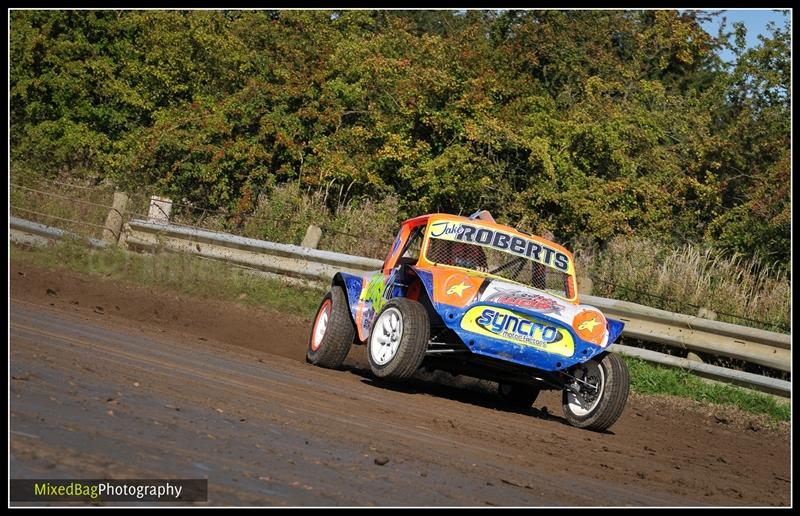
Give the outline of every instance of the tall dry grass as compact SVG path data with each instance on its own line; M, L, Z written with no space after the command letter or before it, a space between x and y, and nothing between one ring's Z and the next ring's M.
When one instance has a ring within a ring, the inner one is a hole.
M758 257L724 256L714 250L693 245L672 247L646 239L615 237L602 252L584 243L575 251L578 268L593 279L593 294L634 302L676 312L697 316L700 308L709 309L717 313L717 320L779 331L790 331L790 279L788 273L775 266L764 266Z
M10 183L10 211L11 215L43 224L60 228L85 237L101 238L106 219L113 200L114 188L109 186L97 186L81 183L26 181L22 178L12 177Z
M294 185L288 184L274 188L269 196L260 200L256 209L243 225L242 232L246 236L285 243L300 244L309 225L316 225L322 229L322 236L318 247L327 250L384 259L396 233L401 216L397 199L391 196L379 201L369 200L354 201L329 208L324 192L303 193Z

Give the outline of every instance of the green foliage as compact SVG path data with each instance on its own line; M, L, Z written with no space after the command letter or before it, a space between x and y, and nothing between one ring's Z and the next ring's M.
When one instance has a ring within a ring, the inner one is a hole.
M724 79L727 109L721 112L727 121L721 132L726 144L715 149L715 158L720 164L720 198L728 210L719 214L705 229L705 237L719 247L748 255L757 252L771 262L776 262L788 269L790 242L791 207L790 198L791 101L789 89L791 82L790 30L788 24L783 27L771 27L771 37L759 36L762 44L745 52L742 41L738 41L736 49L738 60L731 74Z
M561 240L588 236L600 244L623 234L680 242L702 240L727 252L758 256L789 269L790 27L775 27L754 49L744 50L741 28L712 37L701 28L702 15L691 11L72 11L11 11L10 36L11 174L107 180L126 190L143 187L186 203L208 206L246 217L265 210L276 221L290 212L304 221L350 206L390 206L397 217L432 211L467 212L489 208L500 221L535 231L550 230ZM290 203L282 213L258 204L260 195L288 183L321 205L299 207ZM731 46L740 58L730 67L721 62L714 51ZM250 226L248 231L268 236L279 229ZM302 238L303 228L282 237L292 241Z

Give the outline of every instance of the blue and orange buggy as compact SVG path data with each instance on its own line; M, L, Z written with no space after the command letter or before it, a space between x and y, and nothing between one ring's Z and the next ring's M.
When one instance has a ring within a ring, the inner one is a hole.
M496 381L500 398L507 404L520 409L529 409L542 389L563 390L562 402L566 420L576 426L600 431L608 428L620 417L628 397L629 379L626 364L608 349L622 331L623 323L606 317L597 309L579 303L573 255L554 242L496 223L485 210L468 217L434 213L404 221L381 270L364 276L337 272L317 312L309 339L307 362L324 367L340 368L352 343L366 345L371 370L377 377L404 381L422 367Z

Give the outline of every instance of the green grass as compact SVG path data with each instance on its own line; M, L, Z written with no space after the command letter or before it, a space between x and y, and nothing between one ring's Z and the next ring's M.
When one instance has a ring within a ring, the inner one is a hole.
M53 247L33 249L11 246L11 260L42 266L66 269L93 274L106 278L159 287L191 295L266 307L278 311L311 317L317 308L322 294L320 290L287 284L281 281L267 278L221 263L181 254L166 254L150 255L125 252L115 248L103 251L91 250L81 243L67 241ZM734 406L754 414L765 414L777 421L789 421L791 416L791 406L767 395L733 386L706 382L684 370L661 367L630 357L624 357L630 371L632 391L643 394L671 395L689 398L705 403Z
M718 382L709 383L683 369L671 368L651 364L637 358L624 356L630 372L632 391L643 394L673 395L692 399L700 402L721 405L733 405L745 411L757 414L765 414L778 421L788 421L791 417L791 408L789 402L782 402L772 396Z
M155 255L128 253L116 248L108 250L92 250L77 242L66 241L50 248L26 248L11 246L11 259L46 267L61 268L98 275L104 278L163 288L190 295L261 306L275 310L310 317L315 313L323 293L318 289L299 286L289 286L284 282L255 274L250 271L209 260L183 254L159 254Z

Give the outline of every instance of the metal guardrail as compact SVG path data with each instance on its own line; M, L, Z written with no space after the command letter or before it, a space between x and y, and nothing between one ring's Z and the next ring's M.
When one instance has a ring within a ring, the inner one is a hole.
M650 350L619 344L614 344L612 349L621 354L638 358L650 362L686 370L696 375L712 380L722 381L784 397L790 397L791 383L784 380L768 377L747 372L739 371L665 354Z
M624 335L644 341L654 342L680 348L720 355L785 371L791 371L791 337L788 335L685 315L673 313L629 302L584 295L580 300L601 309L605 314L625 322Z
M29 245L37 246L46 245L52 240L60 240L66 238L71 238L84 241L94 248L104 248L109 244L105 241L93 238L87 238L67 231L42 224L11 216L9 219L9 223L11 238L15 241Z
M344 270L358 274L379 269L383 266L380 260L271 242L189 227L138 220L132 220L125 226L119 245L140 250L186 252L282 275L309 280L330 280L336 272ZM610 316L626 322L623 335L644 341L655 342L682 349L693 350L737 359L785 371L791 371L791 336L773 332L664 311L628 302L583 295L581 301L599 308ZM706 378L729 382L785 397L791 396L791 382L724 368L643 349L618 344L613 347L620 353L670 367L679 367ZM35 234L46 235L40 224L28 223L25 227ZM13 223L22 228L20 218Z
M313 280L330 280L338 271L349 271L357 274L380 269L383 264L380 260L266 241L218 232L182 226L163 224L139 220L131 220L123 231L121 245L141 249L160 249L197 254L209 258L220 259L274 273Z

